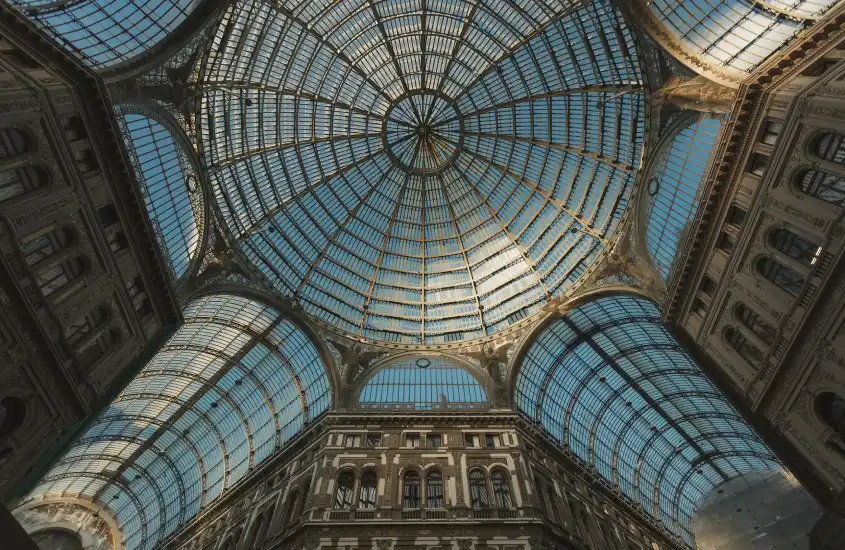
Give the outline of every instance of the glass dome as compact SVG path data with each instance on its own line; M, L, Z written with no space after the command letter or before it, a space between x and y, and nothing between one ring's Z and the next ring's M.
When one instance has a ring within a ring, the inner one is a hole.
M213 39L201 77L200 143L221 215L240 250L283 295L295 295L308 313L348 335L404 344L440 344L489 336L539 311L550 297L565 294L597 259L625 211L642 153L645 101L641 65L629 27L607 0L578 3L534 0L348 1L282 1L276 6L246 0L229 9Z

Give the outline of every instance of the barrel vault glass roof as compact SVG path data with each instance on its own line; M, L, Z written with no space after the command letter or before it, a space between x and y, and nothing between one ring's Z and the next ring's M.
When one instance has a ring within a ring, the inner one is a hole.
M186 157L167 128L153 118L129 109L118 108L118 121L141 189L156 238L175 277L180 278L187 272L199 248L200 232L198 221L203 206L196 177Z
M664 280L668 280L683 234L689 223L695 216L700 200L700 190L713 150L722 119L700 119L679 131L661 153L653 169L648 202L648 218L646 232L646 245L651 258Z
M836 4L836 0L770 0L762 3L752 0L654 0L648 3L650 9L690 50L716 66L727 67L749 73L769 56L790 41L808 24Z
M579 307L547 327L530 346L516 379L515 400L519 412L534 420L550 436L608 482L621 490L622 495L662 522L667 529L695 547L689 521L700 498L716 485L746 472L780 467L770 451L661 324L659 309L648 300L629 296L612 296L599 299Z
M349 334L381 341L436 344L488 336L540 310L549 297L564 294L596 259L624 213L642 152L645 104L640 61L627 23L607 0L572 3L550 0L343 0L289 0L275 4L242 0L229 9L213 38L201 76L200 140L219 210L239 248L282 294L297 296L308 313Z
M476 378L464 368L445 358L437 356L414 356L386 366L376 373L361 390L358 401L359 405L364 408L392 408L424 410L463 408L482 408L489 405L485 390Z
M129 60L143 53L173 32L192 10L199 0L8 0L56 40L58 44L79 57L90 66L97 68L106 68Z
M232 295L217 295L194 300L184 310L185 323L58 462L27 498L70 496L89 500L107 507L114 515L123 533L127 550L151 549L245 475L331 405L331 389L325 367L313 343L302 330L274 310L255 301Z

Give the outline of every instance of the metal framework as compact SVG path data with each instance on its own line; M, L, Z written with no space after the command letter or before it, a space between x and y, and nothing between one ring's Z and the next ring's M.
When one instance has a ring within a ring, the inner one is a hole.
M836 0L799 0L795 2L783 0L655 0L647 4L653 15L691 51L707 63L745 73L750 72L773 53L790 41L806 26L836 4Z
M150 549L178 528L279 448L306 424L330 408L331 388L327 371L313 343L304 332L273 309L249 299L232 295L213 295L192 301L184 311L185 323L43 479L27 500L58 496L73 496L106 506L113 513L125 537L127 550Z
M486 392L481 384L469 371L444 357L436 356L413 356L387 366L370 378L361 390L358 399L358 406L364 408L396 408L422 410L433 410L459 408L485 408L490 406Z
M649 255L663 278L668 281L684 228L694 216L700 199L699 192L721 124L721 119L702 118L679 131L666 148L652 170L648 202L648 218L646 228L646 244Z
M662 325L658 308L646 299L630 296L610 296L584 304L545 328L529 347L516 378L515 402L519 411L539 424L550 436L663 524L694 548L690 520L700 498L716 485L748 471L780 467L774 456Z
M175 30L197 4L196 0L10 0L10 3L22 11L35 23L55 39L61 46L80 57L86 64L99 69L113 66L136 57L160 42Z
M220 213L243 254L285 295L296 295L307 312L352 335L405 344L439 344L488 336L539 311L549 297L565 293L600 254L627 206L642 151L645 104L641 63L628 25L607 0L574 3L545 0L506 2L460 0L401 2L397 0L289 1L273 4L245 0L229 9L211 42L200 77L199 139Z
M175 279L179 279L188 273L201 247L205 207L198 178L185 152L166 126L157 120L152 109L136 106L118 106L116 110L121 131L146 204L148 214L158 243Z

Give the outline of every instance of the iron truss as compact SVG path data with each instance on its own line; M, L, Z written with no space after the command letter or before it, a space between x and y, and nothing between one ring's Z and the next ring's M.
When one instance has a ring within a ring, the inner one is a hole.
M566 448L670 530L695 547L689 523L700 498L718 484L749 471L780 467L773 454L711 383L661 323L659 310L651 301L631 296L610 296L582 305L546 328L529 347L516 380L515 400L518 410L543 428L558 444Z
M49 496L68 496L90 500L110 508L122 529L127 550L150 549L175 531L260 462L272 454L304 426L329 408L331 400L330 382L319 353L307 335L273 309L234 294L203 297L190 303L184 311L185 323L41 481L27 499Z
M539 311L549 298L567 292L600 254L627 206L643 145L645 102L641 63L628 25L607 0L580 2L529 0L524 2L355 0L336 2L290 0L274 3L243 1L231 7L210 43L200 75L199 139L221 216L242 253L284 294L297 296L307 312L352 335L405 344L439 344L491 335Z

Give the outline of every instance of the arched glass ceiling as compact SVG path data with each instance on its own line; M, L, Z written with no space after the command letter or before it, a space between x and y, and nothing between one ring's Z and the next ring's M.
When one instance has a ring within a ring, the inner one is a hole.
M787 43L809 23L808 19L821 14L835 4L836 0L799 1L795 2L777 0L762 2L750 0L654 0L648 4L651 10L690 51L717 66L730 68L749 73L769 56Z
M276 451L305 425L330 407L331 391L325 365L311 340L301 329L272 309L260 303L234 295L217 295L194 300L184 310L185 323L49 472L28 497L71 496L102 504L114 514L123 532L127 550L150 549L196 515L201 508L245 476L250 469Z
M221 213L241 249L284 295L297 295L307 312L349 333L383 341L435 344L490 335L538 311L550 296L564 294L597 258L625 210L642 150L645 105L640 64L629 27L607 0L588 1L576 9L571 3L548 0L499 1L289 0L275 6L244 0L231 8L216 32L202 76L201 142Z
M649 210L646 233L646 245L651 258L663 278L668 281L684 230L695 215L700 199L699 189L705 175L722 119L701 119L680 131L668 145L652 171L652 178L656 178L658 189L655 195L649 197Z
M489 406L485 390L474 376L462 367L439 356L416 356L380 369L366 384L359 394L359 406L366 408L394 408L424 410L431 410L455 408L476 408Z
M97 68L105 68L128 60L146 51L174 31L187 16L199 0L9 0L22 11L37 25L53 37L60 46L77 55L90 66Z
M632 500L695 548L689 522L700 497L717 484L749 471L778 467L774 456L662 325L658 308L646 299L624 296L600 298L579 307L546 328L531 345L521 365L516 384L515 401L519 411L539 424L549 435Z
M187 271L199 247L200 233L198 222L202 215L202 202L196 178L189 164L168 129L154 119L139 113L118 109L119 121L135 172L143 193L148 214L151 220L157 240L177 280Z

